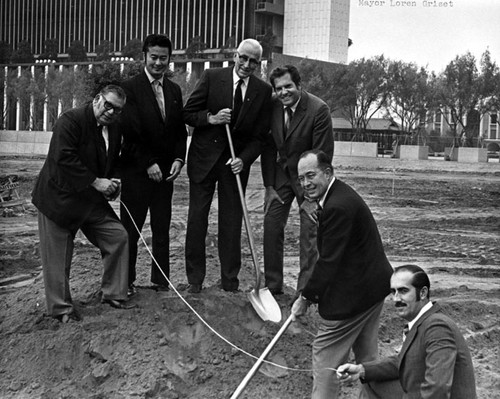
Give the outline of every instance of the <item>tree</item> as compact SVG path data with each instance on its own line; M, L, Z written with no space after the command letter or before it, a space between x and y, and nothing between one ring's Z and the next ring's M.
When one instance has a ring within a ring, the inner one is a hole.
M59 45L58 40L54 38L49 38L51 39L46 39L44 43L44 48L42 54L40 54L39 59L44 59L57 60L59 49Z
M429 75L425 68L418 68L416 64L412 63L406 63L402 61L390 61L388 67L388 74L390 77L390 92L387 103L385 106L388 116L392 119L399 120L403 131L410 133L417 131L419 121L426 111L429 100L429 96L430 92L428 83Z
M268 28L265 35L261 37L260 43L263 49L262 58L266 59L270 59L272 58L272 54L276 40L276 36L274 35L271 27L268 27Z
M110 41L104 40L100 42L98 46L96 46L96 61L109 61L111 58L111 50L112 44Z
M27 41L22 41L18 43L18 48L12 54L11 58L11 62L16 64L19 63L33 63L34 61L34 56L31 48L31 44Z
M2 41L0 41L0 64L8 64L10 61L12 54L12 49L10 45L6 42Z
M338 97L337 102L338 106L348 118L353 128L353 140L365 141L367 138L364 137L370 119L387 103L389 96L389 83L387 71L388 62L382 55L367 59L363 58L352 62L341 70L336 80L336 90Z
M480 81L475 58L469 51L464 55L458 56L448 64L443 73L438 76L436 90L436 97L440 111L447 124L452 127L452 132L456 142L458 138L458 134L462 135L461 145L470 145L472 138L472 133L466 124L467 115L474 111L480 99Z
M337 88L337 84L343 73L344 66L336 64L325 63L320 61L307 59L302 59L297 66L301 77L301 86L327 103L332 113L339 108Z
M76 62L88 61L87 60L87 52L85 47L82 41L78 40L74 40L71 44L67 51L69 56L69 61Z
M201 36L194 36L187 48L186 49L186 56L190 59L203 57L203 52L207 47L207 43L203 42Z
M122 55L122 56L132 58L135 60L141 60L143 52L142 50L143 46L143 45L142 41L136 38L127 42L126 44L121 51Z
M487 113L498 113L500 110L500 70L497 64L491 58L490 50L486 50L481 57L480 65L479 88L480 95L477 108L481 119ZM480 135L482 138L482 134L480 131Z

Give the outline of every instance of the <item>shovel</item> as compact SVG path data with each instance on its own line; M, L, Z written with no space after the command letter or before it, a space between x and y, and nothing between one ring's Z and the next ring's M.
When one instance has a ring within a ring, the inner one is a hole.
M250 246L254 266L255 270L256 280L254 289L248 293L248 297L253 307L259 316L265 321L269 320L276 323L281 321L281 310L268 288L260 288L261 278L261 274L254 243L252 230L249 218L240 176L238 172L236 175L237 184L243 211L245 226ZM230 130L229 125L225 125L232 158L236 158Z
M250 380L257 371L264 360L281 336L291 323L293 319L293 315L292 312L278 332L273 339L266 348L262 354L234 392L230 399L234 399L238 398L243 391Z

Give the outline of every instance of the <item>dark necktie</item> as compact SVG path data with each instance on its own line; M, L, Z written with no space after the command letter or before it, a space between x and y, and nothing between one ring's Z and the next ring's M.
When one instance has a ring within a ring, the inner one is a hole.
M323 209L319 203L318 201L317 204L316 213L318 220L318 222L320 218L322 213Z
M233 126L236 122L242 106L243 101L242 94L241 85L243 81L244 80L240 79L237 84L237 86L234 95L233 105L232 120L232 121Z
M284 130L283 128L285 139L290 126L292 118L293 118L293 110L289 107L285 107L286 115L284 123Z

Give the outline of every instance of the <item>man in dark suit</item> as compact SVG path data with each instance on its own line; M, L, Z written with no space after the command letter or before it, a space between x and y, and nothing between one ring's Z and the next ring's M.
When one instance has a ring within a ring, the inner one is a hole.
M426 273L417 265L404 265L396 268L391 279L391 292L396 311L407 323L403 345L399 354L383 359L360 364L346 364L339 367L337 373L341 381L353 381L359 379L371 386L373 382L379 383L399 379L400 386L388 385L396 388L383 394L383 398L389 398L389 393L395 393L400 398L435 398L476 399L476 395L474 371L471 356L464 338L451 318L446 315L438 304L430 301L430 282ZM378 389L382 384L376 384ZM401 386L404 392L401 395Z
M251 165L259 155L262 141L269 128L269 118L271 94L271 86L253 75L260 62L263 49L256 40L246 39L240 43L234 57L234 67L206 69L184 108L184 118L186 123L194 127L192 139L189 149L187 170L190 184L189 208L186 241L186 269L190 292L196 293L200 292L205 277L206 265L205 241L208 224L208 216L216 185L218 185L219 214L218 221L218 240L222 288L227 291L236 291L239 285L238 274L241 267L241 237L242 209L234 174L240 174L244 190L248 180ZM225 125L231 126L236 158L232 160L228 142Z
M89 105L67 111L55 123L47 157L34 187L32 202L39 209L38 216L41 256L48 314L64 322L82 319L72 302L69 284L70 268L74 245L73 241L78 230L82 231L91 243L97 246L101 251L104 267L101 289L103 302L119 308L129 308L127 304L128 256L127 233L108 202L120 193L120 182L117 177L115 168L119 154L121 142L121 134L114 123L123 109L126 99L125 94L120 87L111 85L104 87Z
M152 235L152 253L158 265L152 259L151 270L151 281L155 290L167 290L169 274L169 234L174 181L178 176L185 161L187 133L182 117L183 102L180 87L168 79L170 58L172 51L171 41L165 35L151 34L144 41L143 50L145 61L145 67L143 72L122 84L127 94L127 102L122 123L124 136L122 155L123 165L121 219L129 235L129 295L133 295L135 290L137 251L138 240L149 209Z
M274 69L269 77L276 96L273 104L271 122L271 130L261 155L262 174L265 188L264 251L265 284L273 294L283 293L283 248L285 227L292 203L295 197L300 207L300 271L297 284L297 291L302 291L317 260L316 235L316 202L305 196L297 178L297 165L300 154L308 150L314 149L323 150L331 159L333 155L333 137L332 122L329 108L322 100L302 89L300 75L296 67L288 65Z
M309 303L317 303L321 318L318 332L313 343L313 399L333 399L338 397L339 385L334 369L346 361L352 347L357 362L364 362L376 359L378 354L378 343L377 338L380 316L385 298L390 292L389 282L392 272L392 268L385 254L376 223L371 212L365 202L351 187L334 177L330 157L318 150L311 150L301 155L298 164L298 178L306 195L317 201L320 210L317 241L319 258L308 281L301 294L293 304L292 312L296 317L304 314Z

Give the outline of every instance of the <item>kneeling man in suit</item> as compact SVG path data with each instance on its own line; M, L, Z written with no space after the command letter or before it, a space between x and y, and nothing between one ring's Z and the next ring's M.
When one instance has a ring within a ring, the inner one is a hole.
M453 320L444 313L439 304L430 301L430 283L427 274L417 265L404 265L397 268L391 278L391 290L396 311L408 323L404 331L404 342L399 354L379 360L360 364L345 364L339 367L337 373L341 381L351 381L359 379L376 390L383 387L382 381L399 380L404 393L397 393L398 388L380 393L371 395L372 398L436 398L475 399L476 395L474 371L470 353L464 338Z

